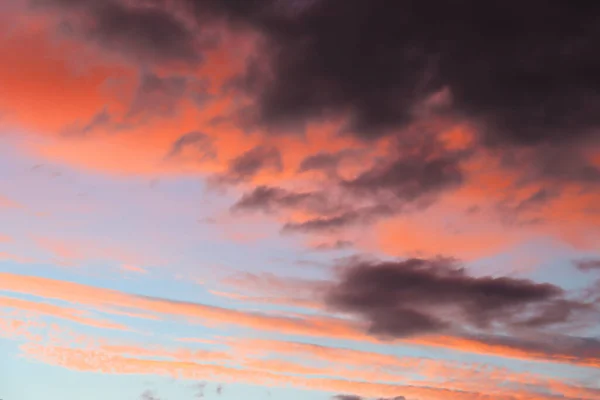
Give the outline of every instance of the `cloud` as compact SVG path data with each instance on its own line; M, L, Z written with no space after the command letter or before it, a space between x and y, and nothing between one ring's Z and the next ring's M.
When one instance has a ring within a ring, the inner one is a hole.
M352 241L342 240L337 240L333 242L324 243L320 243L312 247L316 250L322 251L341 250L345 249L352 248L354 244Z
M250 192L243 195L241 199L236 202L232 207L232 211L258 211L271 212L283 208L293 208L314 199L315 195L311 193L295 193L279 187L258 186Z
M302 160L297 171L300 173L311 171L322 171L330 173L334 173L338 170L340 163L352 157L359 156L362 152L358 150L344 150L333 153L321 151L316 154L308 156Z
M182 76L170 76L162 77L152 73L143 73L140 78L139 84L128 113L128 117L134 117L140 115L169 115L177 111L177 107L179 103L188 90L189 83L187 78Z
M325 232L334 232L354 225L365 224L370 224L383 217L394 214L395 210L385 205L376 205L352 209L333 216L319 217L299 222L287 222L282 228L282 232L287 233L293 233L300 232L304 233Z
M314 170L322 170L335 169L341 160L341 154L337 154L325 153L322 152L317 154L306 157L301 163L299 167L299 172L304 172Z
M265 170L271 170L279 173L283 169L281 155L278 149L273 147L256 146L230 161L226 172L216 177L216 182L220 183L235 184L250 180Z
M342 179L335 174L331 174L323 181L321 186L313 191L295 192L279 187L261 186L246 194L232 207L234 211L244 210L248 211L259 210L270 212L283 210L292 211L300 211L304 216L303 220L288 221L282 228L282 233L299 232L308 233L340 230L357 225L369 225L390 216L428 207L441 193L460 186L464 180L461 163L470 156L468 151L449 151L443 147L439 140L428 136L410 144L398 142L393 143L391 154L379 157L353 177ZM313 158L304 159L300 165L308 163L311 167L329 165L337 157L330 154L319 153Z
M457 186L463 182L463 176L459 163L462 157L458 154L454 155L448 154L436 157L426 154L421 154L417 156L401 156L388 162L380 163L351 180L346 181L342 184L352 191L363 194L367 193L388 192L398 199L406 201L412 201L424 196L438 192L453 186Z
M215 325L236 326L288 335L352 340L377 341L375 337L369 336L362 331L363 327L345 319L299 315L288 317L241 311L201 304L138 296L122 292L69 282L37 277L2 273L0 277L0 290L50 299L55 299L95 309L109 314L126 316L130 318L156 319L157 316L180 317L192 322L203 321ZM459 336L447 335L402 337L403 343L502 357L563 363L588 366L600 366L600 343L597 339L555 335L543 335L537 331L535 340L499 336L481 335ZM550 285L550 291L556 290Z
M143 392L140 397L140 400L160 400L160 396L159 398L154 392L150 390L147 390Z
M279 304L317 309L321 309L320 296L322 291L327 284L322 281L292 277L283 277L270 273L255 274L248 272L239 272L222 280L221 283L229 287L235 297L241 298L245 301L259 301L275 304Z
M575 261L575 266L581 271L585 272L589 272L597 270L600 271L600 260L598 259L581 259L583 260L579 260Z
M71 137L78 137L87 135L94 132L98 129L105 127L112 122L113 118L105 106L101 111L97 113L88 121L82 125L77 124L69 127L65 128L63 132L66 136Z
M531 398L546 400L556 399L555 393L560 393L561 389L570 391L574 396L564 396L560 397L570 400L585 398L597 394L597 390L582 386L556 385L551 392L543 386L530 388L522 384L515 388L498 385L494 391L490 391L489 387L496 387L496 381L491 380L488 387L481 390L466 383L449 382L446 387L438 382L422 382L422 384L406 384L390 383L322 377L309 377L295 374L293 369L274 370L270 368L240 368L199 362L146 359L107 353L93 349L80 349L57 346L26 345L21 348L27 358L79 371L108 373L113 374L147 374L182 378L192 380L209 379L214 382L239 383L280 387L284 386L305 389L319 390L334 393L357 393L358 398L390 399L399 400L398 391L410 398L425 398L433 400L442 400L450 398L460 400L489 400Z
M129 264L123 264L121 267L121 269L125 271L134 273L139 274L146 274L149 272L146 269L141 267Z
M0 308L5 308L12 309L64 320L92 327L103 329L124 330L128 328L124 325L90 315L88 312L73 308L38 302L4 296L0 296Z
M459 5L440 5L435 2L401 2L390 8L381 4L356 0L334 0L311 2L294 12L272 0L223 2L182 0L183 8L194 22L179 18L178 14L156 3L144 6L117 1L102 2L59 0L41 1L83 14L94 22L87 36L107 46L142 55L147 58L197 63L201 61L201 48L219 43L215 40L201 39L203 27L225 22L232 30L247 30L261 37L258 50L242 80L247 91L256 98L255 119L261 126L281 126L343 116L350 120L347 130L363 138L373 138L401 131L419 119L419 107L444 92L449 100L443 110L478 125L488 144L507 143L519 145L580 141L592 138L600 125L598 83L590 73L599 65L595 47L599 34L594 28L598 20L598 5L579 8L566 4L547 6L541 0L523 5L502 4L490 9L475 0L464 1ZM515 46L507 46L495 39L501 34ZM505 32L505 26L515 26L511 32ZM330 29L335 15L336 30ZM397 15L407 16L399 22Z
M327 295L327 303L334 309L359 315L369 323L369 333L386 337L399 337L449 331L466 327L483 331L512 328L523 326L547 328L555 324L568 323L581 316L580 311L590 310L589 305L568 300L564 291L556 285L506 277L477 277L469 275L465 269L458 267L454 261L446 259L409 259L404 261L380 262L352 261L347 267L342 269L340 281L333 285Z
M358 396L354 395L337 395L332 398L334 400L364 400L363 397ZM408 400L403 396L395 396L397 397L389 398L380 398L376 400Z
M600 125L598 84L590 74L598 64L595 46L599 33L593 28L598 21L596 4L583 9L564 4L548 6L543 2L497 5L491 10L474 0L442 5L432 2L402 2L392 6L357 0L331 0L319 2L292 17L269 7L270 1L257 1L243 6L236 2L218 8L232 20L250 26L266 37L264 50L269 65L263 76L252 69L251 81L260 81L262 85L248 85L258 98L258 120L267 124L283 124L350 112L350 130L363 137L376 137L408 126L415 118L415 106L445 89L451 96L453 113L470 119L481 125L488 139L523 144L580 139L591 136ZM215 8L212 1L196 7L205 12ZM496 40L500 35L516 45L508 46ZM505 26L515 26L513 31L506 33ZM336 30L330 29L335 15ZM404 15L405 19L397 20L396 15Z
M23 208L23 205L13 200L8 198L1 195L0 196L0 208Z
M71 32L79 36L96 42L109 49L117 51L125 55L135 57L141 61L161 62L170 61L189 63L199 63L202 59L200 33L195 31L176 15L169 12L157 2L151 5L111 0L100 2L86 0L82 1L62 0L33 0L34 6L53 7L59 9L64 22Z
M256 312L248 312L196 303L151 297L133 295L122 292L62 281L30 276L24 276L4 273L0 275L0 290L60 300L96 308L106 313L117 314L125 314L135 318L153 318L160 315L187 319L191 321L209 321L215 325L228 326L242 326L252 329L318 337L343 337L351 339L369 338L353 326L345 321L330 317L294 316L289 317Z
M199 160L212 159L216 159L217 153L212 138L203 132L193 131L180 136L173 144L166 158L174 158L180 156L187 148L192 148L199 153Z
M359 396L353 395L337 395L333 397L333 400L361 400L363 399Z

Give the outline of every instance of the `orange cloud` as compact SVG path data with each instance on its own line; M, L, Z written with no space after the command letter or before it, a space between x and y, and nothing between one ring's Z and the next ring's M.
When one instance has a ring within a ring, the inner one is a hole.
M5 273L0 273L0 290L60 300L95 308L103 312L128 315L132 317L153 318L166 316L183 318L192 322L197 321L216 326L224 325L237 326L289 335L296 335L376 342L376 339L364 333L360 326L350 321L336 318L299 315L287 317L241 311L206 305L135 296L121 292L51 279ZM445 336L429 336L420 338L402 339L399 343L445 348L458 351L502 357L563 363L586 366L600 366L600 358L597 354L573 355L565 351L544 352L533 349L516 347L511 345L489 342L484 340Z
M42 340L42 336L34 332L36 328L43 326L43 323L30 319L14 318L3 312L0 316L0 337L8 339L23 339L29 342L38 342Z
M529 373L516 373L503 368L481 364L468 364L413 357L398 357L393 355L343 348L336 348L305 343L264 340L239 340L233 339L227 342L233 348L235 353L247 357L262 357L287 356L302 360L326 362L329 368L307 368L305 372L301 372L303 367L295 365L289 366L285 363L273 362L254 362L246 365L255 368L267 369L271 366L273 371L293 371L291 373L339 376L377 382L385 381L392 382L402 381L404 377L417 374L425 380L420 383L431 381L450 389L488 392L493 389L500 395L507 395L506 390L500 388L499 382L511 382L515 384L531 385L539 387L548 387L553 391L567 396L582 397L597 395L600 393L595 389L588 389ZM410 381L415 384L420 381Z
M104 339L80 335L56 326L52 329L53 337L48 345L41 345L41 336L32 334L31 325L19 321L4 319L0 326L5 326L4 337L21 335L29 341L21 347L26 356L48 363L82 371L122 374L154 374L185 378L231 382L238 381L276 386L291 384L303 389L317 383L316 389L335 392L341 379L352 387L362 387L368 381L374 390L388 387L392 384L399 388L406 388L422 395L432 395L442 390L447 394L477 394L485 398L544 399L554 397L542 397L547 393L569 395L579 398L593 398L599 390L528 373L515 373L506 369L475 364L458 363L410 357L396 357L391 355L299 343L261 340L227 339L219 344L228 346L231 351L217 351L200 349L174 348L145 344L112 343ZM519 386L538 392L518 391ZM376 396L371 392L363 392L365 396Z
M0 36L0 57L3 61L0 67L0 81L3 95L0 99L0 106L5 122L39 134L56 134L74 123L87 121L106 106L113 103L111 96L103 92L104 85L111 76L126 76L132 72L117 66L108 66L97 57L85 65L82 70L77 71L74 56L83 54L92 55L75 43L63 41L51 41L51 22L36 18L35 23L21 25L9 35Z
M433 386L402 385L323 378L309 378L302 376L293 376L267 370L238 368L191 362L151 360L114 355L98 350L75 349L60 347L31 344L22 347L26 356L48 363L80 371L120 374L150 374L171 376L177 378L230 382L272 386L290 385L298 388L319 390L336 393L349 393L369 397L395 397L400 395L437 400L451 398L459 400L504 400L508 394L519 400L552 399L553 395L513 391L494 394L447 389ZM261 363L263 367L289 368L289 364L275 363L267 364ZM299 370L294 367L291 371L306 373L304 369Z
M1 195L0 196L0 208L22 208L23 206L15 201Z
M66 242L50 238L41 237L36 239L38 246L52 254L56 258L61 261L72 261L77 260L82 258L81 250L73 246Z
M89 313L77 309L50 304L8 297L4 296L0 296L0 307L19 310L66 320L80 324L103 329L116 329L123 330L128 329L123 325L108 321L87 316Z
M252 313L193 303L189 303L150 298L140 297L116 291L50 279L5 273L0 273L0 290L11 292L20 293L61 300L98 308L108 312L114 309L119 311L128 310L139 310L150 313L169 316L183 317L191 321L196 321L200 320L212 325L230 325L243 326L259 330L265 330L297 335L338 337L350 339L364 339L369 338L347 322L333 318L317 317L283 317L257 313Z
M127 264L125 264L120 267L125 271L142 274L146 274L148 272L146 269L133 265Z
M447 336L431 336L424 338L417 338L406 340L404 342L426 346L437 346L476 354L489 355L526 360L530 360L571 364L592 367L596 367L600 366L600 355L593 352L588 353L584 356L570 354L566 351L556 350L549 352L527 348L522 348L505 344L488 342L472 338L468 338Z
M308 126L305 136L283 136L266 139L260 135L248 135L228 118L244 96L227 94L222 86L245 69L246 55L254 54L256 37L226 33L221 47L203 53L204 61L194 70L162 67L155 70L159 78L180 75L197 82L207 82L207 94L211 99L200 106L190 97L181 98L173 115L154 115L129 121L126 117L138 87L140 74L138 66L129 65L122 59L111 57L95 46L55 34L54 29L55 22L50 15L36 18L16 14L13 19L21 22L9 36L0 39L0 77L2 96L0 104L4 124L42 137L21 138L26 149L55 162L68 163L76 167L117 174L160 174L213 173L223 171L231 160L252 148L265 142L284 151L284 170L276 174L265 170L254 177L257 184L286 181L295 177L297 168L305 157L320 151L340 151L358 144L350 138L336 135L340 122L332 122ZM202 131L214 141L217 159L200 162L198 152L184 149L175 159L166 159L175 142L187 132ZM85 130L104 110L111 118L111 123L101 124L82 134L64 135L69 131ZM215 126L214 119L222 119L221 123Z
M359 245L370 250L379 250L391 255L400 256L422 255L427 256L445 255L471 260L497 254L527 240L543 237L554 237L581 249L593 251L600 236L600 208L600 192L575 183L563 183L556 191L556 195L527 207L522 206L537 193L546 190L552 191L553 185L547 178L539 178L534 182L518 183L524 178L525 172L502 164L501 155L489 153L480 148L479 154L463 164L465 172L465 182L460 188L446 193L428 208L385 220L376 226L373 239L357 241Z

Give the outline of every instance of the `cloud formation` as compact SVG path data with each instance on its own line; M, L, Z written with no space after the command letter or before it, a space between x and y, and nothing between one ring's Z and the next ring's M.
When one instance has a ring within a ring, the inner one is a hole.
M581 271L586 272L596 271L600 271L600 260L596 259L584 259L580 260L574 261L577 268Z
M369 323L369 333L386 337L404 337L414 335L452 331L466 327L482 331L501 331L524 327L548 328L556 324L569 323L582 312L589 309L590 305L569 300L563 289L554 285L507 277L477 277L469 275L465 269L458 267L454 261L446 259L409 259L404 261L375 263L356 260L342 269L340 281L332 286L327 295L327 303L334 309L360 315Z
M334 400L363 400L363 398L359 396L353 395L337 395L332 398ZM380 398L376 400L408 400L403 396L395 396L397 397L389 398Z
M227 170L223 173L215 178L215 181L219 183L236 184L250 180L255 177L260 173L264 171L280 172L282 168L282 162L281 155L278 149L274 147L256 146L230 161Z
M129 56L133 56L144 62L156 62L173 61L189 63L198 63L202 58L199 50L202 43L199 39L199 35L179 17L161 6L161 2L148 3L134 2L128 3L117 0L98 2L91 0L31 0L33 6L49 8L58 8L63 18L63 26L67 27L68 31L77 36L94 41L107 48Z
M296 207L314 198L314 194L310 193L294 193L282 188L276 187L259 186L254 188L251 192L245 194L231 207L235 211L257 211L272 212L282 208Z
M585 272L600 271L596 249L600 236L600 116L599 6L537 0L483 5L476 1L306 0L17 0L0 15L0 106L2 150L0 210L7 216L1 243L0 304L1 335L14 338L30 328L19 319L48 321L49 333L39 329L20 336L31 343L14 346L27 357L80 371L174 376L212 382L212 394L198 387L197 397L216 396L229 383L272 385L328 392L336 400L446 400L594 399L599 391L581 375L600 367L598 282L588 288L581 273L568 282L554 272L561 264ZM85 233L145 248L145 256L86 243ZM108 265L110 277L48 268L47 261L86 268ZM67 232L84 240L74 247L27 229ZM57 338L70 328L109 332L111 339L71 334L62 344ZM166 348L148 343L177 341L180 333L187 347ZM477 354L488 366L464 364L465 354ZM32 262L44 278L17 274L34 267L17 263ZM108 344L109 340L134 337L136 345ZM541 252L538 239L555 240ZM206 185L228 193L200 192ZM280 231L260 218L275 219ZM13 198L29 204L16 210ZM28 187L24 173L36 177ZM32 253L34 261L14 256ZM150 327L157 335L141 335Z

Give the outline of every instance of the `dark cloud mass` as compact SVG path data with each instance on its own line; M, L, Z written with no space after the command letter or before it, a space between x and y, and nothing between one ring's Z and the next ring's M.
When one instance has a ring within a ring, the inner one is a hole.
M299 173L310 171L336 172L339 165L343 160L355 156L359 156L361 152L354 150L345 150L334 153L322 152L306 157L301 163L298 170Z
M579 312L588 310L588 305L568 300L563 290L553 285L506 277L473 277L449 259L410 259L405 261L391 262L377 262L355 261L343 269L340 281L331 288L326 297L328 304L336 310L358 314L368 322L370 332L376 335L398 337L435 332L467 326L481 330L496 328L535 327L549 327L555 324L570 322Z
M263 85L249 85L259 98L258 119L264 124L279 124L347 113L351 115L351 131L363 137L376 137L406 126L414 120L414 109L421 102L446 88L450 92L454 113L480 124L490 141L529 144L580 139L593 134L600 125L600 81L598 74L600 58L596 50L600 37L600 5L594 2L581 6L565 1L508 1L491 4L474 0L448 2L430 1L358 0L320 0L293 16L278 11L274 1L191 1L198 15L221 15L238 24L245 25L262 33L266 39L264 53L270 57L268 76L251 78Z
M344 182L345 186L351 190L365 192L389 191L396 197L403 200L415 200L422 196L434 193L450 187L459 185L464 179L459 165L460 157L449 155L440 156L433 158L421 155L416 157L400 157L388 163L381 163L352 180Z
M112 47L118 47L122 46L126 49L139 51L151 58L158 54L162 57L169 59L188 61L198 61L199 57L194 45L194 35L181 21L159 9L148 7L130 8L118 5L109 1L95 2L94 10L96 26L92 34L98 40Z
M448 93L453 114L479 125L489 143L534 144L571 142L593 137L600 126L600 56L596 50L600 38L600 2L576 3L565 0L544 0L489 2L470 0L443 2L432 0L322 0L303 3L268 0L179 0L178 5L196 19L195 30L224 22L232 29L257 32L264 37L255 62L251 62L245 80L247 89L257 97L256 122L265 125L286 125L339 115L350 116L348 130L364 138L378 137L403 128L414 122L416 108L431 97L444 91ZM38 3L52 4L83 11L95 22L92 36L107 45L141 53L154 59L198 61L201 55L196 42L200 31L195 33L161 2L154 6L132 6L115 1L34 0Z
M462 162L470 156L470 150L456 151L446 151L434 137L429 136L410 143L397 144L391 155L378 159L354 178L344 180L334 173L328 177L328 185L316 191L300 193L272 187L258 187L246 194L233 206L233 210L255 211L259 210L272 212L281 209L298 209L312 213L312 217L306 220L289 222L284 225L283 232L302 232L333 231L356 225L367 225L396 214L426 207L442 192L459 186L463 182ZM301 163L300 170L321 169L335 169L341 158L347 156L346 151L337 153L320 153L307 158Z
M34 6L56 7L72 12L64 15L66 23L71 26L74 32L85 37L96 41L107 48L119 51L129 56L133 56L143 61L176 61L188 63L196 63L202 60L200 50L202 44L206 45L205 41L200 40L201 35L186 26L181 19L161 6L163 2L157 1L152 4L148 2L127 2L110 0L99 1L91 0L30 0Z

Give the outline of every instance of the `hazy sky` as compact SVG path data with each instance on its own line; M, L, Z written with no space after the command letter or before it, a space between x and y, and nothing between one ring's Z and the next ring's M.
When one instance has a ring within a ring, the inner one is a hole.
M545 1L315 0L5 0L0 2L0 392L1 400L266 400L505 400L600 399L600 2Z

